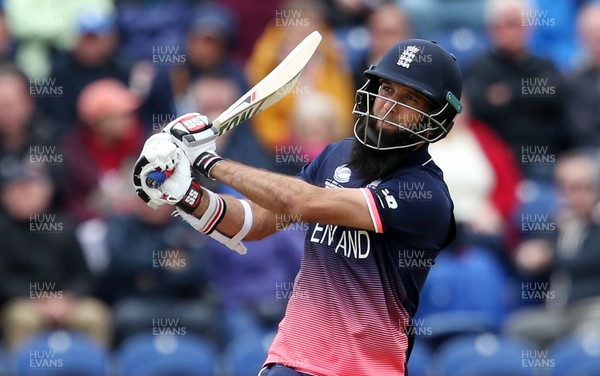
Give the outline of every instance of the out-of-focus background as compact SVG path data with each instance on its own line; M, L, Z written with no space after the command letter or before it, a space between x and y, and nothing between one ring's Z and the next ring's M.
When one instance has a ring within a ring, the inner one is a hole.
M305 224L295 224L262 241L247 243L248 254L241 257L171 216L171 208L151 210L136 197L129 177L144 140L183 112L198 111L214 118L273 68L306 34L319 29L324 40L291 95L218 141L221 155L258 167L294 175L329 143L352 135L354 91L366 82L362 72L398 40L414 37L435 40L456 55L464 76L463 111L449 136L429 149L443 171L454 200L459 231L457 240L438 257L423 290L419 310L408 333L417 337L409 367L411 376L490 375L600 375L600 50L600 1L555 0L219 0L0 0L0 374L5 375L202 375L233 376L256 375L293 289L302 254ZM428 267L419 251L398 251L398 268ZM235 194L229 188L206 182L213 191ZM304 362L300 353L289 355L292 362Z

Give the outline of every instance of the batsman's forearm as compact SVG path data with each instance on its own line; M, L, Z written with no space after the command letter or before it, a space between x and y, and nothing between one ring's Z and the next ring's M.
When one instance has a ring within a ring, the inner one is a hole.
M278 223L275 215L252 202L249 203L253 213L253 220L251 229L243 240L256 240L261 239L273 233L279 228L283 228L286 223ZM225 236L232 237L240 231L244 222L245 213L239 199L228 195L220 195L225 200L227 207L226 214L219 224L216 229ZM204 214L208 205L207 200L203 200L193 214L193 215L200 219Z
M247 166L228 160L223 160L215 165L211 172L211 176L217 180L235 189L254 202L264 208L275 213L288 214L302 214L299 208L302 202L306 202L307 198L314 194L313 190L317 188L296 178L259 169Z

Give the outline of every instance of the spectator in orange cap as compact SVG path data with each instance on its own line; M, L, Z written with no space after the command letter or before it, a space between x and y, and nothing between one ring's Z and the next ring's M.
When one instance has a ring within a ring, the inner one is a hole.
M134 160L142 143L142 127L137 115L139 100L129 89L115 79L103 79L94 82L84 88L77 100L78 125L66 138L64 145L67 184L66 191L66 205L73 215L80 221L104 216L115 211L127 210L128 204L113 193L126 191L129 187L128 174L123 175L123 170L129 166L128 162Z

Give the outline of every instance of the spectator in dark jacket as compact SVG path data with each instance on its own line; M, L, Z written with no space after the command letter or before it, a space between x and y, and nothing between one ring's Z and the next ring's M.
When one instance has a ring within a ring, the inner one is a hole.
M234 61L231 55L233 39L232 30L235 20L232 13L229 9L214 5L210 5L197 10L187 32L184 43L184 49L179 46L165 46L153 54L153 64L157 70L153 85L142 108L143 119L146 125L153 123L154 118L166 117L170 116L174 119L174 115L194 111L193 84L196 80L207 75L218 75L231 77L244 93L247 88L246 80L241 66Z
M518 247L516 257L517 265L525 277L536 282L524 282L521 286L521 297L525 302L544 303L546 304L518 311L508 323L509 332L527 337L542 347L547 345L557 338L574 333L600 332L600 275L598 271L600 267L600 168L597 152L577 150L563 155L558 159L555 169L555 178L564 205L557 213L527 217L523 218L524 228L528 230L529 238Z
M103 277L103 296L114 306L114 323L117 342L140 331L152 331L159 334L184 334L188 332L203 335L213 339L216 334L215 313L206 274L208 267L205 261L203 243L189 226L179 219L171 216L172 209L164 207L153 210L137 199L133 212L112 217L108 223L108 232L106 238L106 246L110 254L110 263Z
M59 132L54 122L42 113L36 103L36 88L30 85L29 81L22 71L10 64L0 65L0 164L1 168L7 168L12 165L17 165L25 163L49 167L52 171L52 176L55 184L60 184L60 172L63 165L63 158L58 148Z
M53 185L43 171L29 165L12 171L5 171L1 191L0 228L0 301L4 307L1 323L6 347L12 349L28 337L46 329L65 328L81 331L106 345L110 340L110 312L100 301L91 297L93 284L85 259L75 234L73 222L69 218L50 206L54 190Z
M97 80L105 78L113 78L128 86L131 66L123 57L115 54L118 39L116 26L112 15L94 10L86 10L78 16L78 36L75 46L68 53L57 55L53 60L52 70L49 78L62 91L59 95L45 97L41 103L43 107L57 122L64 133L71 130L77 117L77 98L87 85Z
M600 2L591 2L581 10L578 19L578 25L581 38L583 43L586 60L570 81L569 106L569 124L568 131L573 143L580 146L587 146L600 147L600 118L598 114L598 106L600 99Z
M527 4L524 0L488 0L486 15L487 28L493 47L490 51L475 59L465 73L465 85L470 93L476 93L471 98L471 102L473 115L491 126L496 133L511 147L525 177L536 180L551 180L551 166L556 155L565 148L565 97L564 86L560 75L551 62L532 55L526 48L530 30L523 24L522 16Z

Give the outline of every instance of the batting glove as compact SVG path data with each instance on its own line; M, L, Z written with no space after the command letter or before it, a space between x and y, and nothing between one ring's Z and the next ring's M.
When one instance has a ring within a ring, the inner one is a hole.
M198 207L203 193L202 189L199 185L191 176L190 163L181 149L175 146L167 134L158 134L149 138L144 147L141 155L134 167L133 181L137 193L150 207L155 208L165 204L176 205L186 212L191 213ZM160 187L152 187L147 184L147 177L149 173L157 170L168 171L169 173L167 178Z
M157 170L166 171L172 171L181 158L181 154L176 152L177 148L173 143L170 136L166 134L155 134L148 139L145 143L139 158L135 163L133 175L133 183L137 193L148 205L155 208L165 203L161 201L155 200L144 191L146 177L149 172ZM142 175L142 170L145 173Z
M172 140L184 153L192 163L203 153L208 152L215 152L216 148L216 139L218 135L218 130L212 126L212 123L206 116L199 113L188 113L177 118L167 125L162 132L172 135Z

